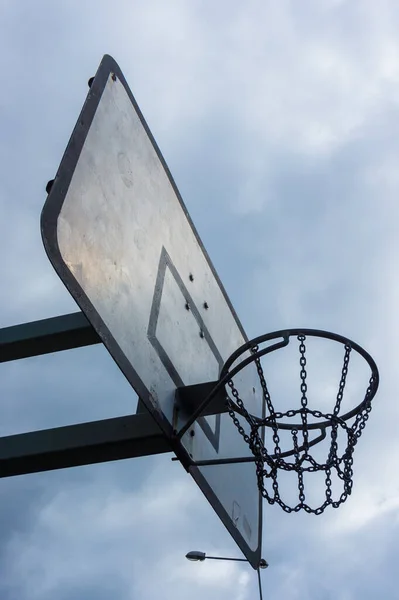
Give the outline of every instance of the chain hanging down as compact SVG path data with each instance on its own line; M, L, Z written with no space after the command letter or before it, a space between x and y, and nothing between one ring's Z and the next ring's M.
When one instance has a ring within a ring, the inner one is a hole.
M363 402L349 414L340 416L341 405L344 393L350 358L353 347L359 352L359 347L343 337L344 357L338 390L332 414L309 409L307 394L306 345L306 334L296 329L299 350L301 405L300 409L277 412L273 405L259 356L266 352L259 352L259 345L247 346L253 356L264 398L267 416L259 418L249 413L242 400L232 378L227 381L231 396L227 398L228 412L239 433L248 445L255 461L258 486L263 497L271 504L278 504L286 512L297 512L301 510L318 515L324 512L327 506L339 507L351 493L353 482L353 456L356 445L368 420L371 409L371 401L375 394L378 386L378 372L372 359L361 349L363 355L372 367L372 372ZM304 481L304 473L324 472L326 488L324 501L317 507L312 507L307 503ZM294 506L289 506L280 496L278 474L280 470L296 473L298 482L298 503ZM311 453L312 446L325 437L329 429L330 447L325 462L318 462ZM290 430L292 439L292 450L282 453L279 432L282 428ZM346 447L343 453L339 455L337 439L339 430L346 436ZM338 497L333 498L333 473L342 483L342 490ZM272 429L271 443L266 446L262 434L265 427ZM312 442L308 440L310 429L320 429L322 435ZM282 421L296 416L300 422L293 426L282 425ZM324 420L318 424L308 422L311 417ZM244 428L240 417L244 418L249 426L249 433ZM268 491L265 484L269 480L273 491ZM349 417L355 417L351 426L346 422ZM292 331L287 334L292 335Z

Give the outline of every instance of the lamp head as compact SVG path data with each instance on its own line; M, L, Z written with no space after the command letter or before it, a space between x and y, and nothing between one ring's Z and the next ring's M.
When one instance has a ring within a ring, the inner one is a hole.
M186 554L186 558L191 561L204 561L206 557L206 555L204 552L196 551L191 551Z

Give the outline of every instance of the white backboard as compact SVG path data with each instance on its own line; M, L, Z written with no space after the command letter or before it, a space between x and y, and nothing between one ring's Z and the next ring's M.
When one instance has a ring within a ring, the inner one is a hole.
M47 253L56 270L130 383L170 440L173 429L175 390L180 386L216 380L224 362L233 351L246 341L246 336L196 232L167 167L118 66L111 57L105 56L96 75L58 171L42 213L42 234ZM191 474L252 565L258 566L261 550L261 501L257 488L254 463L190 468ZM190 455L195 461L249 455L228 414L200 418L182 439L175 451L179 458ZM254 391L253 402L261 404L260 394Z

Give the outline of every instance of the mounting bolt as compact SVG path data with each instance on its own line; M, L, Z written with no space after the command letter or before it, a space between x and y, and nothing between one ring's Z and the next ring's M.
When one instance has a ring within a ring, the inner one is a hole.
M186 310L189 311L190 310L190 306L188 302L186 302L185 305Z
M203 305L204 309L207 309L205 310L209 309L209 306L207 302L205 301Z
M191 282L194 281L194 277L192 273L189 274L189 279Z
M112 73L111 77L114 82L118 79L117 78L115 74L116 73Z
M200 338L204 338L205 336L203 330L200 330L200 334L199 332Z
M89 78L88 82L88 86L90 89L94 80L94 77L90 77L92 78Z
M49 181L48 182L45 189L46 189L46 193L49 194L52 188L54 181L54 179L53 179Z

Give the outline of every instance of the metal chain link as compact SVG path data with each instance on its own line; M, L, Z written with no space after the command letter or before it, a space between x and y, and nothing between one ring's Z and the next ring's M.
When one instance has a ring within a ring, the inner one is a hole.
M301 398L302 411L301 412L303 442L304 448L306 455L309 449L307 422L307 387L306 381L307 375L306 368L306 347L304 343L306 339L305 335L300 335L296 337L300 343L299 347L300 357L300 375L301 383L300 387L302 395Z
M371 408L371 397L375 378L370 378L365 397L366 401L351 425L339 417L340 410L345 388L351 350L351 345L346 344L339 386L333 413L324 413L318 410L313 410L308 407L305 335L301 334L297 336L299 342L300 364L300 374L301 408L284 412L275 411L267 385L262 366L259 358L254 359L266 407L266 415L262 418L254 419L245 407L232 379L227 383L234 401L227 395L228 413L239 433L250 449L254 457L258 487L263 497L271 504L277 503L286 513L302 511L319 515L330 505L336 508L344 502L352 492L353 462L353 455L355 447L367 422ZM318 463L310 453L308 420L310 416L326 420L331 428L331 444L326 463ZM306 502L304 479L304 472L325 471L325 500L318 508L311 508ZM299 428L292 428L293 451L289 454L294 457L292 462L286 460L287 453L283 454L281 450L279 431L279 421L297 416L301 417L302 446L298 440ZM298 479L298 503L294 506L289 506L281 499L277 477L279 469L289 472L296 471ZM332 474L333 470L342 482L343 490L337 500L332 499ZM337 440L339 427L346 433L347 445L345 452L339 457ZM266 449L261 432L266 426L272 430L272 448ZM248 435L237 416L237 412L245 419L251 429ZM271 480L272 493L265 488L265 480ZM259 350L258 346L253 346L251 350L254 354Z

